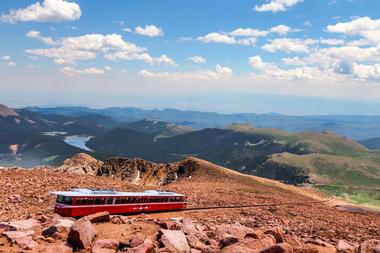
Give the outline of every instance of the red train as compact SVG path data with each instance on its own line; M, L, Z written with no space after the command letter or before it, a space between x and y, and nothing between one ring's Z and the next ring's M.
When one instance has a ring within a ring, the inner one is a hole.
M172 192L167 192L151 190L142 192L120 192L109 190L74 189L70 191L54 192L51 193L57 195L55 206L55 212L63 216L75 217L79 217L103 211L107 211L111 214L136 213L161 211L178 210L186 208L187 202L187 196Z

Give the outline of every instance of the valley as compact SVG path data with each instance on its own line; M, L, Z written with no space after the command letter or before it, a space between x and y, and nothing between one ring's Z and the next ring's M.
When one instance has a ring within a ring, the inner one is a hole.
M57 166L63 164L64 160L79 153L84 152L104 161L112 157L140 158L159 163L175 162L190 156L201 158L222 166L228 167L242 173L273 179L289 184L298 185L311 185L323 192L353 203L380 208L380 155L378 151L369 149L350 138L338 135L329 129L319 132L290 132L276 128L259 128L247 123L233 123L222 128L209 128L199 129L155 119L145 119L124 122L112 119L111 115L90 114L92 109L55 108L49 109L32 108L13 111L9 109L5 110L9 115L0 118L6 124L2 124L2 134L0 165L31 167L39 165ZM136 119L141 111L133 111ZM109 110L119 112L119 109Z

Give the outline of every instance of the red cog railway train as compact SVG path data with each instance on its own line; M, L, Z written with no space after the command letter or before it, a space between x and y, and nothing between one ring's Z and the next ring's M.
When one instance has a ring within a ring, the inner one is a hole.
M151 190L142 192L119 192L110 190L74 189L70 191L53 192L51 193L57 195L55 206L55 212L63 216L76 217L80 217L99 212L107 211L111 214L133 213L152 212L178 210L186 208L187 202L187 196L172 192L168 192Z

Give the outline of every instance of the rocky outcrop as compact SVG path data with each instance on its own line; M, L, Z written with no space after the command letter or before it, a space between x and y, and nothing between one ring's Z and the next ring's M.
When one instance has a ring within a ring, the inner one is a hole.
M79 153L71 158L65 160L63 165L57 169L66 172L68 172L82 174L96 175L99 168L102 166L103 162L102 162L87 154L83 153Z
M182 177L189 176L200 167L195 161L189 158L179 162L164 164L159 164L136 158L132 159L126 158L119 157L106 160L97 172L97 176L103 176L116 178L137 184L152 185L165 185L173 182Z

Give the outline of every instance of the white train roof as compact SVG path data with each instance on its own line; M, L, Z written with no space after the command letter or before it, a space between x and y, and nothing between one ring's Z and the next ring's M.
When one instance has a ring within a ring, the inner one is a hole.
M142 192L120 192L112 190L98 189L85 189L81 188L79 189L73 189L70 191L61 191L51 192L51 194L64 196L75 197L93 197L97 196L106 197L121 197L138 196L136 197L143 196L152 196L159 197L157 196L163 197L176 196L184 196L184 195L173 192L159 191L153 190L149 190Z

